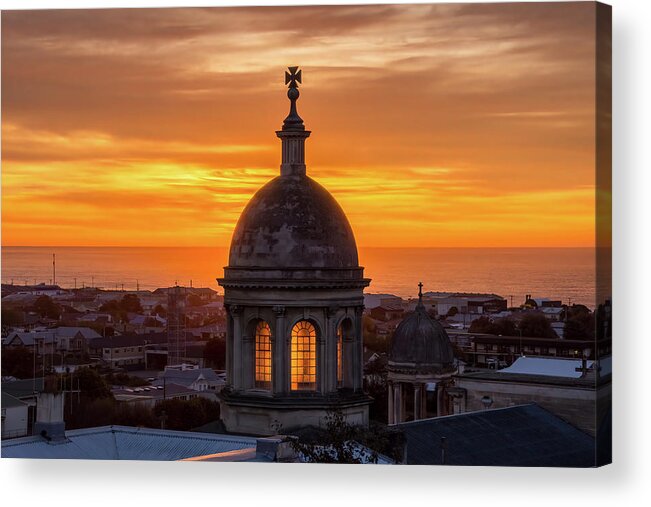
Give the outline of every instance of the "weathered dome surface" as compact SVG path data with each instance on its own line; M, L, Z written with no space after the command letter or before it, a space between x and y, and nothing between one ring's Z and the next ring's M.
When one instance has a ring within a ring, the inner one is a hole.
M431 365L443 368L453 365L454 356L450 340L445 330L440 323L429 316L422 305L418 305L415 312L405 318L398 326L393 336L389 358L392 363L415 363L423 365Z
M358 268L357 248L352 229L341 207L325 188L306 175L277 176L260 189L253 197L239 218L231 244L229 262L229 267L259 268Z

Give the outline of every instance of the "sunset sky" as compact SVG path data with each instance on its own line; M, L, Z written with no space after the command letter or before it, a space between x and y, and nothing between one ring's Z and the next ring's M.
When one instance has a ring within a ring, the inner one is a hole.
M2 245L228 246L238 215L256 190L279 172L280 142L275 135L289 109L282 76L287 65L301 65L304 75L298 109L312 135L307 142L308 174L328 188L346 211L360 246L592 246L594 242L595 23L594 4L519 4L113 10L2 12Z

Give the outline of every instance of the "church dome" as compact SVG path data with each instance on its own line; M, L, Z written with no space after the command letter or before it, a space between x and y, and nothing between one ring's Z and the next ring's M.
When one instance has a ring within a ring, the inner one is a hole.
M358 267L358 254L352 229L341 207L325 188L305 174L290 174L276 177L260 189L252 198L241 215L236 227L231 244L229 262L229 267L242 268L332 268L345 269Z
M450 340L445 330L440 323L428 315L422 302L422 294L418 294L421 298L416 308L415 312L405 317L394 332L389 357L390 362L403 364L408 363L440 369L447 369L453 366L454 356Z

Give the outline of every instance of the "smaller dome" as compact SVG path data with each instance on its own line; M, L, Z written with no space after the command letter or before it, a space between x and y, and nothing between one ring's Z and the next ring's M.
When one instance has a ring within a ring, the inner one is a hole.
M414 363L419 366L432 367L438 370L445 370L453 366L454 358L452 346L448 334L439 322L428 315L423 304L420 300L415 311L403 319L394 333L390 350L389 361L395 363Z

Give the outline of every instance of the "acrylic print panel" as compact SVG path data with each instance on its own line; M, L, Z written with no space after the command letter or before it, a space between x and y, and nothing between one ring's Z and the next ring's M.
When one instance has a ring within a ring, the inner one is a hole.
M610 7L599 3L496 3L183 9L3 11L2 342L2 457L47 458L591 467L610 463L611 404Z

